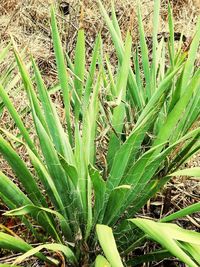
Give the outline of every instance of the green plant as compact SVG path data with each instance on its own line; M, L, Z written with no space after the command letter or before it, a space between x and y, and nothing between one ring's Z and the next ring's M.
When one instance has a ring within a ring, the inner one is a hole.
M5 213L6 216L18 216L33 234L43 245L34 248L21 239L2 232L0 236L0 246L26 253L17 259L14 264L18 264L27 257L34 255L54 265L59 265L58 260L44 255L41 250L61 251L67 262L74 266L94 263L96 257L96 266L122 266L111 231L106 225L114 228L114 233L119 252L124 258L147 238L129 219L135 217L148 200L169 181L170 175L200 149L199 142L200 128L190 129L199 117L200 91L200 71L195 69L195 61L200 38L200 21L188 52L182 52L181 46L175 50L172 14L169 6L169 23L170 39L168 44L169 52L168 58L163 38L158 44L157 37L158 30L156 27L153 34L153 60L149 62L148 53L140 10L138 12L142 66L139 61L139 55L136 50L133 72L131 67L132 43L129 31L123 43L113 6L112 5L112 22L99 0L100 8L109 29L115 45L119 63L116 67L113 74L110 61L107 55L105 65L101 36L97 37L89 70L85 66L85 42L84 31L81 27L78 33L74 64L63 52L53 8L51 12L52 35L59 79L65 111L65 123L62 125L55 107L48 93L37 66L32 58L32 62L37 91L24 63L14 44L14 50L16 59L30 105L38 146L32 139L3 86L0 84L0 96L19 130L22 138L18 138L1 128L0 145L0 152L10 165L23 188L22 190L2 172L0 172L0 197L11 210ZM103 169L96 163L99 157L98 142L104 131L106 144ZM32 171L14 149L17 144L25 147L32 164ZM42 241L37 229L33 227L32 220L42 227L50 242ZM95 232L96 224L98 237L108 261L102 256L98 256L98 242ZM155 0L154 24L158 24L160 2ZM134 218L133 222L143 230L146 222ZM188 264L193 267L198 261L195 255ZM105 236L111 237L105 241L111 246L104 249ZM66 58L70 67L66 69ZM158 259L164 251L158 252ZM157 223L151 222L156 227ZM162 255L166 256L166 250ZM179 259L185 261L184 257Z
M3 69L1 74L0 77L0 81L2 85L3 85L7 92L9 92L17 83L20 79L20 75L13 75L13 70L16 66L16 62L14 61L10 63L5 70ZM8 56L11 45L12 44L8 44L0 53L0 62L2 65L9 60L7 58ZM1 117L2 113L4 107L4 103L0 100L0 115Z
M196 263L200 264L199 254L200 244L200 234L193 231L185 230L181 228L174 224L165 223L191 214L200 211L200 203L195 203L183 209L165 217L158 222L156 222L146 219L130 219L129 221L133 223L146 233L146 238L149 238L159 243L163 248L147 254L144 256L135 257L127 262L127 266L137 266L143 263L157 260L161 260L165 258L171 257L173 255L175 256L184 262L189 266L197 267L198 265ZM104 266L103 264L107 264L106 266L110 266L109 263L110 262L112 266L123 266L120 257L119 253L117 250L116 245L112 231L110 227L103 225L97 225L97 233L99 241L103 249L105 255L109 261L107 263L105 258L96 259L96 266ZM196 167L191 169L185 169L171 174L171 176L187 176L200 177L200 167Z
M127 264L129 266L136 266L145 262L160 260L171 257L174 255L189 266L197 267L200 262L199 258L200 238L200 234L195 232L183 229L174 224L154 222L150 220L144 219L131 219L130 221L134 223L146 233L146 237L151 239L159 243L163 248L150 253L143 256L136 257L128 261ZM113 237L112 230L108 226L98 225L99 229L97 231L100 243L107 258L111 266L123 266L121 259L117 250L114 252L112 247L116 247L114 240L114 238L112 243L107 242L109 238Z

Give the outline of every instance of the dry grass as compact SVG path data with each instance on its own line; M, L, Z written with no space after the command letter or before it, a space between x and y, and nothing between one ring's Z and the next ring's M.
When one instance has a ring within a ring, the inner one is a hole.
M51 35L49 25L49 11L52 1L57 7L57 16L63 41L63 45L68 53L73 55L76 40L76 36L79 25L79 18L80 0L45 0L5 0L0 2L0 48L4 47L10 40L10 35L12 35L20 50L26 48L26 54L31 53L35 58L44 76L44 79L49 87L57 81L55 61L53 53ZM96 2L92 0L84 0L84 25L86 33L87 47L88 56L90 55L97 32L101 30L105 45L104 46L105 51L111 54L113 53L113 46L107 30L101 18ZM175 31L182 32L189 40L193 35L198 14L200 14L200 0L170 0L174 9L175 27ZM133 0L116 1L116 12L123 35L124 35L131 24L132 29L133 41L137 45L138 36L136 15L135 11L137 1ZM141 0L141 5L147 36L151 36L152 28L153 4L153 0ZM160 32L167 32L167 0L161 0L161 23ZM5 110L1 118L0 126L4 126L15 134L17 133L15 128L12 124L12 121ZM16 108L21 111L27 104L24 91L14 96ZM61 9L61 2L69 5L69 14L65 15ZM7 67L6 65L10 62L13 56L11 52L5 63L0 66L0 72ZM24 117L27 127L31 127L30 116ZM109 1L103 0L104 4L109 12L110 6ZM7 164L3 167L7 169Z
M5 0L0 2L0 46L2 50L10 40L10 35L12 35L20 50L24 48L34 56L44 76L46 82L48 86L54 84L57 80L55 61L53 53L51 35L49 25L49 10L52 0ZM63 45L68 53L73 55L76 40L76 36L79 25L79 14L80 0L57 1L53 1L57 3L57 17L60 27L60 31L62 35ZM87 52L89 56L98 31L101 30L105 45L106 52L113 54L113 48L109 34L102 20L95 1L91 0L84 0L84 26L86 31L87 47ZM174 8L175 26L175 32L182 32L189 40L193 35L197 17L200 13L200 0L170 0ZM172 209L176 210L200 200L198 194L200 188L196 181L188 181L184 180L175 180L167 186L171 193L170 206L166 212ZM127 29L132 25L133 42L137 43L138 37L137 24L135 10L137 0L121 0L116 2L116 8L117 16L124 36ZM141 0L142 12L144 20L147 36L150 36L152 31L152 22L153 0ZM166 192L162 192L155 201L150 202L144 212L145 216L155 213L155 217L159 214L160 217L166 204ZM1 117L0 126L9 130L14 134L18 133L8 113L5 110ZM167 0L162 0L161 17L161 25L160 32L167 32ZM15 104L17 110L21 110L27 105L24 92L22 92L15 97ZM58 7L60 2L69 2L69 14L65 16ZM0 165L4 172L8 173L10 177L14 176L7 164L0 157ZM195 228L200 228L200 218L197 216L193 218L187 218ZM26 126L31 129L31 120L28 114L24 119ZM196 165L200 166L199 155L191 161L190 165ZM0 71L6 68L7 63L13 58L11 53L5 63L0 67ZM17 151L26 159L26 151L22 147ZM110 7L109 1L104 0L105 5L109 11ZM59 97L54 100L59 104Z
M57 78L50 31L49 26L49 8L52 0L4 0L0 5L0 42L1 48L6 46L10 39L10 35L12 35L20 50L24 48L35 57L44 76L47 85L50 86L56 82ZM159 193L156 199L152 199L144 209L141 216L158 218L169 212L178 210L200 200L199 195L200 187L198 181L192 180L186 180L184 177L180 179L175 179L168 184L163 192ZM87 37L87 53L90 55L96 34L100 29L105 43L105 50L112 55L113 49L111 40L99 13L97 6L93 0L84 0L85 8L84 25ZM200 0L173 0L172 3L174 7L175 25L175 30L179 32L183 31L184 35L189 39L192 37L197 16L200 12ZM59 4L57 4L57 18L59 22L62 36L63 44L69 54L73 54L76 40L76 36L79 25L79 0L70 0L70 14L65 17L59 9ZM138 39L137 24L135 10L136 0L121 0L116 3L117 16L124 36L127 29L132 25L133 42L137 43ZM149 37L152 31L152 21L153 0L142 0L141 2L146 32ZM17 135L18 131L6 110L1 114L0 126ZM178 222L185 227L199 230L200 226L200 214L194 215ZM167 32L167 0L163 0L162 3L161 15L162 15L160 32ZM22 90L19 94L13 97L15 105L18 111L22 110L27 104L25 94ZM7 163L0 157L0 168L13 179L15 177ZM32 122L29 114L24 117L25 124L30 130L34 139L34 133L32 129ZM27 163L31 168L27 155L26 150L21 146L17 151ZM24 227L15 222L11 222L10 228L17 232L22 232ZM7 263L12 262L16 255L9 254L2 258L0 262ZM54 98L54 102L57 104L60 114L62 114L61 100L58 93ZM200 157L198 156L191 160L188 166L200 166ZM0 71L6 68L13 56L10 54L5 63L0 66ZM0 214L7 208L0 203ZM108 10L110 9L109 1L104 0ZM43 266L36 261L36 266ZM2 223L8 224L9 222L4 220ZM149 250L147 245L143 250ZM27 231L24 233L27 238Z
M70 56L73 55L76 40L76 36L79 25L79 18L80 0L26 0L5 0L0 2L0 47L3 48L10 40L10 35L12 35L20 50L26 48L26 54L31 53L36 60L44 76L47 86L50 86L56 82L57 78L55 65L55 61L53 53L51 35L49 25L49 10L52 2L56 3L57 7L57 17L59 24L63 42L63 47L65 47ZM86 33L87 47L87 53L90 55L97 32L101 30L105 45L104 46L105 51L112 55L113 51L113 46L108 32L101 18L96 2L92 0L84 0L84 25ZM175 24L175 31L184 33L189 40L193 35L194 29L198 14L200 14L200 0L170 0L174 8ZM123 35L124 36L131 23L133 39L133 43L137 43L138 38L137 23L135 10L137 1L133 0L116 1L116 12ZM144 20L147 36L150 36L152 31L152 22L153 0L141 0L142 12ZM167 32L167 0L161 0L161 23L160 32ZM69 14L65 16L60 9L61 2L69 3ZM10 62L13 56L11 53L10 58L7 58L6 63L0 66L0 71L6 68L6 64ZM110 10L110 1L104 0L104 3L108 11ZM20 97L15 98L17 105L23 106Z
M57 5L57 16L63 41L63 45L68 53L73 55L76 40L76 36L79 25L79 18L80 0L57 0L5 0L0 2L0 47L3 48L10 40L10 35L12 35L20 50L26 48L26 54L31 53L35 58L44 76L44 78L48 86L54 84L57 80L55 61L53 53L51 35L49 25L49 9L52 2ZM92 0L84 0L84 25L86 33L87 47L87 53L90 54L97 32L101 30L105 45L104 47L105 51L111 54L113 53L113 48L109 34L101 18L96 2ZM200 0L171 0L174 9L175 25L175 31L179 32L183 32L185 36L189 39L193 36L194 29L198 14L200 14ZM125 35L127 29L131 26L132 28L133 42L137 44L138 36L136 16L136 0L124 0L122 1L116 1L116 12L123 35ZM150 36L152 31L153 0L141 0L141 5L147 36ZM167 32L167 0L161 0L161 23L160 32ZM18 110L22 110L27 104L25 98L24 91L14 97L16 106ZM12 127L12 121L5 110L1 118L1 125L11 130L15 131L15 127ZM65 15L60 9L61 3L69 3L69 14ZM13 56L11 52L5 63L0 66L0 72L7 67ZM108 12L110 9L110 5L109 1L103 0ZM30 117L25 117L26 126L30 127Z
M7 43L12 35L20 48L27 47L28 49L38 61L46 76L54 76L54 72L51 74L54 63L54 59L52 53L51 36L49 26L49 9L51 2L57 2L57 13L63 39L63 43L69 53L73 51L76 38L77 30L79 26L79 14L80 0L59 1L47 0L4 0L0 5L0 43L2 48ZM180 32L183 30L184 34L190 38L193 34L194 27L200 8L200 0L175 0L171 3L174 7L175 23L175 29ZM92 46L96 35L99 30L102 30L102 34L107 44L107 50L111 50L110 39L108 34L104 27L96 2L92 0L84 0L84 5L85 15L84 19L87 36L88 52L90 52ZM124 1L116 1L116 10L122 31L124 34L132 23L134 41L137 41L137 29L135 9L137 0L126 0ZM147 35L150 35L152 31L152 25L151 21L152 17L153 4L153 0L142 0L141 3ZM167 31L167 0L163 0L161 11L162 15L160 32ZM61 2L65 2L69 3L69 14L65 16L59 8ZM110 8L109 1L104 1L108 11Z

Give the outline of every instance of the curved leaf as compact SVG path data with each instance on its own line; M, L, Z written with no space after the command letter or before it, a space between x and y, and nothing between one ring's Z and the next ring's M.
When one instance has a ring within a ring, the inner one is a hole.
M191 267L197 267L198 265L192 259L192 252L190 256L182 249L181 245L178 241L189 243L200 246L200 233L196 233L192 231L182 229L176 225L172 224L162 223L156 223L156 222L144 219L130 219L130 221L137 225L137 226L147 234L151 238L162 245L162 247L166 248L169 252Z
M95 261L95 267L111 267L111 265L109 263L103 256L99 255L98 255Z
M97 235L101 246L103 250L106 257L110 263L112 267L123 267L123 265L118 251L116 245L114 237L111 228L105 225L99 225L99 223L96 227Z
M58 244L54 243L56 244L46 244L38 246L34 248L32 248L24 254L20 256L15 260L13 264L18 264L22 262L27 258L36 254L36 256L38 252L44 249L51 250L56 252L57 251L61 251L69 262L72 263L77 263L77 261L73 252L68 247L61 244ZM53 263L56 265L57 265L57 260Z

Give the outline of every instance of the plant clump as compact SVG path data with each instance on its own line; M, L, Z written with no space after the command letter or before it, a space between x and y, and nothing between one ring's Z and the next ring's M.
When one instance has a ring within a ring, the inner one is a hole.
M103 42L100 32L95 40L90 64L87 68L87 59L85 32L83 27L79 28L73 60L63 48L55 13L55 8L51 7L51 31L59 83L48 90L33 55L27 63L13 40L12 46L25 93L29 103L25 112L31 114L35 135L32 139L32 130L25 126L23 118L10 98L11 88L7 86L5 77L10 77L7 72L2 77L0 87L1 109L6 109L19 132L16 136L4 127L0 127L0 152L17 178L13 181L7 173L0 171L0 197L9 210L2 215L7 216L18 217L40 244L35 246L12 233L5 225L0 233L0 247L23 253L12 263L17 265L33 255L52 266L58 266L62 261L72 266L106 266L121 267L125 265L134 266L175 256L179 260L191 267L196 267L200 264L199 257L200 234L180 227L172 222L196 212L200 210L199 201L172 213L165 212L159 219L143 218L137 214L174 176L200 177L200 167L180 170L180 167L199 151L200 128L193 126L198 122L200 114L200 70L195 67L200 39L200 20L198 20L196 32L187 50L183 50L182 45L184 37L180 36L178 48L175 44L173 13L170 5L168 5L168 19L169 35L167 40L163 37L159 38L160 0L154 0L152 47L152 54L150 58L140 6L137 7L139 42L139 49L133 49L132 38L129 28L124 39L119 26L113 1L110 17L101 1L98 1L99 8L107 26L116 51L118 64L112 65L112 58L104 52ZM158 246L148 254L136 256L135 250L151 238ZM51 96L56 92L60 92L64 111L61 118ZM99 157L98 142L102 137L106 141L100 168L98 163ZM23 147L27 154L30 165L17 153L18 147ZM4 57L10 48L10 44L0 53L0 59ZM47 252L60 252L62 256L60 260Z

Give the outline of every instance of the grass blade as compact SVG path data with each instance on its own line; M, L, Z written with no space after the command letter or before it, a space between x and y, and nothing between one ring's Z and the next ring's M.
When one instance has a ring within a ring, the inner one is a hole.
M59 212L49 209L50 208L39 207L32 205L28 205L12 210L8 211L3 215L8 216L20 216L30 214L37 212L38 213L42 211L43 212L47 214L55 215L57 217L60 224L63 232L69 239L70 240L72 240L72 238L70 235L70 229L68 224L66 220ZM50 226L51 226L55 233L56 239L60 241L61 242L60 237L59 239L58 231L55 229L50 220L48 222L49 227Z
M108 225L112 222L113 218L118 217L119 212L121 209L121 208L127 197L127 196L132 189L130 185L121 185L117 187L111 192L109 199L105 213L103 221L104 224ZM116 204L117 202L117 206Z
M106 257L111 265L112 266L119 267L123 267L123 265L119 254L116 245L115 240L113 235L112 230L110 227L103 225L99 225L99 223L96 227L96 228L98 239Z
M146 87L146 94L148 101L151 97L151 82L150 69L148 55L148 50L146 42L144 29L142 20L141 11L139 7L138 8L138 21L139 25L140 43L141 53L142 59L142 63L145 77Z
M94 225L97 221L99 222L103 221L102 220L101 216L100 218L99 216L102 209L103 209L105 197L106 188L106 184L102 177L101 176L98 170L95 169L90 166L89 171L90 175L94 190L95 199L93 213L94 213L93 218Z
M181 81L181 96L186 90L187 92L187 87L188 83L190 80L192 73L193 73L195 64L194 64L196 57L197 52L199 47L200 37L200 19L199 17L196 28L197 29L194 37L192 42L190 46L190 49L188 53L188 58L184 68L184 70Z
M165 142L169 138L172 133L172 131L182 115L183 111L184 113L185 108L188 104L193 93L199 87L200 77L200 71L197 71L195 76L194 76L192 80L188 86L187 89L181 97L168 116L165 123L162 127L154 143L154 146L160 144L161 142Z
M2 99L11 116L15 122L20 131L20 132L28 145L33 152L37 155L37 151L35 146L31 138L30 137L28 132L24 125L24 124L21 119L18 113L13 104L9 98L8 95L5 90L0 83L0 96Z
M117 83L116 88L117 97L119 98L119 104L114 110L112 120L112 126L116 132L111 134L108 151L108 155L107 157L108 161L108 165L111 166L113 160L116 152L119 149L120 145L120 136L122 133L123 126L124 122L125 110L124 104L125 103L121 102L126 100L126 91L128 76L130 64L131 50L132 46L132 42L131 38L130 33L127 33L124 58L118 75L118 79ZM116 134L114 134L117 133L119 137L116 136Z
M82 96L83 90L84 77L85 71L85 42L84 29L80 29L78 32L77 42L75 52L75 57L74 72L75 74L74 85L76 93L74 96L74 105L75 119L78 120L81 109Z
M41 205L45 207L46 206L47 208L47 204L41 192L36 183L36 180L30 172L23 161L7 142L5 141L3 137L0 136L0 151L1 153L12 168L14 171L17 177L21 182L26 190L26 191L33 203L39 206Z
M18 264L24 261L25 259L34 255L37 255L39 251L43 250L41 249L46 249L54 251L54 252L61 251L69 262L73 264L76 264L77 262L75 257L71 249L64 245L60 244L53 243L55 244L47 244L41 245L31 249L24 254L18 257L14 262L14 264ZM53 264L57 263L57 261ZM47 259L48 261L48 258Z
M70 165L74 163L73 154L71 147L69 143L68 138L65 134L61 124L58 117L57 113L54 107L48 94L47 88L45 86L38 68L35 63L33 59L32 61L38 90L40 98L42 103L46 121L51 135L54 142L55 146L60 154L63 155Z
M192 231L185 232L187 230L183 230L179 227L171 224L163 224L154 222L149 220L139 219L130 219L132 220L129 220L135 224L146 233L153 239L159 243L165 248L172 254L179 258L181 261L185 262L188 266L193 267L197 267L197 265L180 247L176 241L176 240L179 235L179 238L183 236L187 233L187 238L191 234L192 236ZM190 242L191 241L186 238L186 242ZM185 238L180 238L185 241ZM170 235L169 237L169 233L170 231Z
M64 103L65 107L65 113L67 125L68 132L69 138L70 143L72 144L72 133L71 128L70 109L70 100L68 84L68 76L65 63L65 59L60 38L56 20L54 8L52 6L51 11L51 21L52 33L52 37L54 45L54 49L55 53L59 79L63 94Z
M100 55L99 56L100 50L101 38L100 34L99 34L96 40L92 56L91 63L89 70L88 75L86 82L84 94L83 107L83 114L86 109L87 109L89 101L89 98L91 94L92 86L95 74L97 60Z
M111 8L112 18L112 22L116 32L121 40L122 40L122 37L120 29L116 15L114 3L114 1L112 0L111 3Z
M6 203L9 207L10 208L23 206L23 205L27 205L32 203L30 199L11 181L10 180L7 176L0 171L0 185L2 189L2 192L0 193L3 199L7 199ZM10 206L9 204L10 202Z
M175 48L174 45L174 27L173 16L172 9L169 1L168 6L168 21L170 36L170 47L171 55L170 60L173 67L174 64Z
M102 3L101 4L101 0L98 0L99 6L102 14L109 29L113 42L115 46L118 57L121 63L124 57L124 52L125 52L122 40L121 40L116 31L114 26L107 13ZM133 72L130 67L129 72L130 72L129 75L128 85L131 96L134 102L139 109L143 109L142 108L144 104L144 101L142 93L140 92L136 83L135 77Z
M186 169L177 171L171 174L170 176L188 176L199 177L200 179L200 167L194 167L192 168Z
M95 267L111 267L111 265L109 263L103 256L99 255L98 255L95 261Z
M185 217L186 216L200 211L200 203L197 203L193 204L176 212L161 219L161 222L167 222L178 219L179 218Z
M153 57L152 59L151 74L151 83L152 81L151 88L152 93L156 88L156 75L157 69L156 69L157 51L158 44L157 37L159 24L159 20L160 4L160 0L155 0L154 3L154 7L153 24L153 49L152 53Z
M131 267L137 266L141 264L153 262L158 262L164 260L164 259L172 257L172 254L170 253L166 250L158 250L160 251L151 252L146 254L142 256L135 257L135 258L128 261L127 264L129 266L133 266Z
M24 87L26 91L29 101L30 103L32 98L35 111L37 115L47 132L48 132L48 130L45 119L43 115L42 111L40 107L39 101L38 101L36 93L35 93L32 81L25 65L16 47L14 51L17 64L23 81Z

